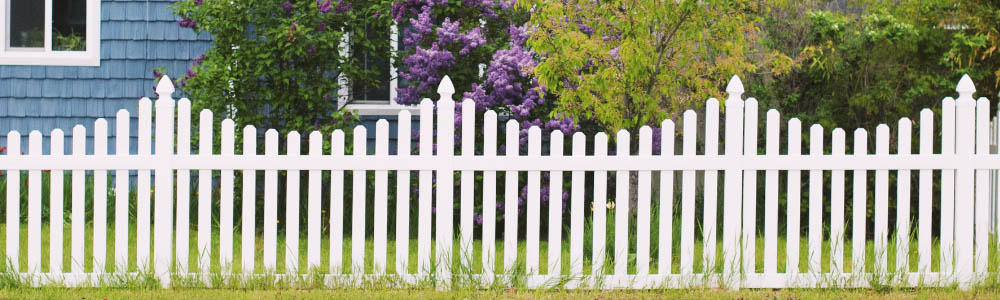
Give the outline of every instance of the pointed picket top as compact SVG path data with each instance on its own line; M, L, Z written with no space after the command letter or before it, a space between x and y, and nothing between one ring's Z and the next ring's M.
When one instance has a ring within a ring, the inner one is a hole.
M960 80L956 88L956 90L961 96L965 96L967 93L971 97L972 93L976 91L975 87L970 77L965 73Z
M172 80L170 79L168 75L163 75L158 82L155 90L158 95L163 98L170 98L172 94L175 90Z
M441 99L451 99L452 95L454 95L455 89L453 84L449 76L445 75L442 79L436 92L440 95Z
M740 78L735 74L730 80L726 87L726 91L731 97L735 96L736 97L740 97L744 92L744 88Z

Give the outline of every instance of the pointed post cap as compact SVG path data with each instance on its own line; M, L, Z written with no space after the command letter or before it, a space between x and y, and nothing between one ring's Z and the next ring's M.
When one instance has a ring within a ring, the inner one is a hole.
M442 79L436 92L440 95L442 99L446 98L450 98L455 93L455 89L453 84L449 76L445 75Z
M959 93L960 97L963 97L967 95L971 97L976 90L974 85L970 77L965 73L960 80L955 90Z
M168 75L163 75L157 84L155 91L160 97L164 97L169 98L175 90L172 80L170 79Z
M740 78L735 74L730 80L726 87L726 91L730 96L734 96L738 97L742 95L744 91L744 88Z

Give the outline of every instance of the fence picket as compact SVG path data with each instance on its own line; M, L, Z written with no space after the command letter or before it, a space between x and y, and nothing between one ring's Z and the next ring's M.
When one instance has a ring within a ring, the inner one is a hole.
M106 272L107 242L107 170L93 170L93 218L92 223L93 229L92 236L93 248L92 252L93 262L93 273L102 273ZM107 159L108 151L108 125L106 119L100 118L95 121L94 128L94 156L103 159ZM35 182L41 182L40 176Z
M865 266L866 232L867 213L867 170L861 169L853 170L853 199L852 224L853 228L852 235L852 274L864 274ZM867 133L864 129L860 128L855 130L854 135L854 157L862 157L866 156L868 152L867 143Z
M147 169L139 169L137 172L137 218L136 216L137 228L136 256L137 266L139 271L148 271L150 266L150 249L151 245L150 240L151 235L150 226L150 216L151 195L153 191L151 187L151 170ZM152 102L147 98L143 98L139 101L138 124L138 155L152 155ZM76 171L74 171L72 176L76 177ZM77 264L77 261L71 264Z
M918 235L918 272L930 272L932 263L932 214L933 188L932 184L933 176L933 170L925 169L919 170L919 190ZM934 122L934 113L929 109L923 109L920 113L920 123L919 150L921 155L929 155L933 154Z
M79 274L84 273L85 229L85 171L77 169L72 171L71 243L71 272ZM73 129L72 144L72 156L79 158L86 155L86 132L84 126L80 125L76 125Z
M346 217L344 210L344 204L346 200L344 196L344 170L332 170L330 178L330 231L329 262L330 272L334 274L341 274L345 266L343 260L343 253L344 249L343 240L344 232L343 228ZM331 136L331 156L337 158L345 156L345 135L343 131L338 129L333 132ZM345 216L339 218L333 216Z
M844 272L844 245L845 217L845 171L839 169L831 171L831 195L830 248L830 269L832 273L839 274ZM846 132L841 128L835 128L832 133L832 155L841 158L845 158L846 152L846 144L845 146Z
M694 231L695 198L696 176L695 170L684 170L682 174L681 222L680 267L680 274L689 274L693 273ZM683 137L682 144L684 156L693 157L696 153L697 129L697 115L691 110L686 110L683 116Z
M157 87L159 97L155 103L156 108L155 129L155 154L159 157L155 160L154 229L154 256L153 269L162 286L167 287L170 283L170 268L174 261L172 248L174 226L170 223L173 221L174 197L174 175L170 160L174 153L175 105L174 101L170 96L174 87L168 77L164 76L165 80L161 80Z
M570 231L570 276L583 276L584 255L583 251L584 247L584 191L585 171L573 171L571 180ZM572 157L585 157L586 137L582 132L573 133L572 146Z
M899 272L908 272L909 268L910 222L911 221L910 212L911 197L910 196L910 169L899 169L897 174L896 235L897 240L896 242L895 269ZM909 155L911 152L911 145L912 123L909 119L904 117L898 121L898 140L897 155Z
M418 207L418 248L417 255L418 259L417 272L422 273L430 273L431 269L431 262L432 202L432 170L422 170L419 172ZM419 155L423 157L432 157L433 145L433 131L434 125L433 102L428 99L423 99L420 105L419 142Z
M823 208L823 170L809 170L809 208L808 255L807 259L808 263L808 272L813 273L817 273L821 272L821 257L823 230L822 218ZM822 126L815 124L810 127L810 156L819 157L824 154L824 132Z
M557 275L561 274L561 247L562 237L561 230L563 225L562 218L563 207L562 198L562 183L563 171L551 171L549 176L550 190L548 209L549 214L548 219L548 243L547 247L548 253L548 275ZM550 157L559 157L563 156L563 146L564 136L562 132L558 130L551 131L550 144Z
M176 169L176 227L175 231L176 237L175 245L176 271L182 273L187 273L189 268L189 252L190 246L189 242L190 224L190 170L186 169ZM191 151L191 105L190 100L186 98L182 98L176 103L177 113L176 125L177 131L177 137L176 151L177 155L189 155ZM95 177L95 188L97 186Z
M473 217L474 209L474 175L475 171L467 170L461 170L460 175L460 222L459 261L465 270L470 270L473 263L473 247L472 245L474 233ZM465 99L461 104L461 155L465 157L471 157L475 156L475 135L476 115L475 111L476 103L469 99Z
M744 177L742 182L743 192L743 206L742 231L743 235L742 252L742 266L745 273L751 274L756 273L756 232L757 198L757 174L758 170L744 170ZM744 143L743 156L750 156L752 159L758 156L757 150L758 132L757 128L758 124L758 103L756 99L752 98L748 98L745 103L744 136L743 135Z
M495 246L496 238L496 211L498 208L496 201L496 171L483 171L483 200L482 245L482 256L483 273L485 276L486 285L492 283L492 274L494 273L496 258L496 250ZM483 158L495 158L497 149L497 114L491 110L485 113L484 118L484 127Z
M956 166L954 217L955 273L960 287L967 287L971 284L974 264L973 250L974 244L973 234L974 228L974 171L971 167ZM973 155L975 151L975 100L971 97L975 89L967 76L963 76L956 90L960 94L956 102L956 155Z
M718 170L705 170L704 189L703 245L704 267L705 273L714 273L716 262L717 209L718 199ZM710 98L706 103L705 142L705 156L714 157L718 156L719 146L719 104L718 100L714 98Z
M228 272L233 270L233 239L234 223L233 219L234 207L234 170L221 170L220 187L220 218L219 229L220 233L219 250L219 262L221 269ZM224 119L221 124L221 131L220 135L221 141L221 155L225 157L234 157L235 141L235 125L232 119Z
M887 271L888 263L888 249L887 240L888 229L887 225L888 213L888 170L884 169L875 169L875 188L874 235L873 247L875 261L873 265L874 272L879 272L883 273ZM889 132L888 125L881 124L876 127L876 155L889 155L889 142L888 138Z
M740 258L739 248L741 235L741 224L740 220L742 200L742 166L736 165L730 165L724 172L725 185L724 189L723 236L723 277L730 282L727 287L733 289L739 288L737 276L741 268L737 268ZM727 85L726 90L729 96L725 102L726 108L725 133L725 156L742 159L743 137L743 116L744 110L742 96L744 89L738 76L733 76ZM663 150L668 150L665 145Z
M395 246L396 252L396 270L398 275L407 274L408 265L410 233L409 229L410 223L410 208L409 204L411 200L410 193L410 170L400 170L396 172L397 183L396 198L396 242ZM398 115L397 132L397 155L405 157L410 156L411 146L411 116L410 112L406 110L402 110Z
M41 186L41 170L28 170L28 178L27 182L34 182L39 184L28 185L28 210L27 215L28 231L27 235L28 239L27 248L27 273L41 273L41 207L42 203ZM29 140L28 144L29 156L42 156L42 137L40 132L36 130L29 133Z
M673 254L672 250L673 240L672 234L673 230L673 211L674 197L673 184L674 170L660 170L659 213L658 228L658 251L658 270L660 275L672 274L672 264ZM667 119L661 123L661 147L660 152L663 157L674 156L675 126L671 120Z
M351 256L352 260L350 270L352 274L365 274L365 255L366 203L366 170L353 170L353 177L352 175L353 186L351 192L353 196L351 219L352 223L351 228ZM363 126L355 126L353 133L353 157L362 157L367 156L367 129Z
M504 224L504 272L511 272L514 266L517 257L518 225L518 179L519 173L513 169L505 172ZM520 156L519 143L519 123L515 120L509 120L506 124L505 143L506 147L505 152L505 156L515 157Z
M651 222L650 218L651 206L651 171L645 170L638 172L637 208L636 235L637 250L636 257L636 274L641 275L645 275L649 274L650 255L650 240ZM639 157L652 157L652 129L647 126L642 126L639 131Z
M535 275L539 274L539 246L540 224L540 171L528 171L527 188L526 223L526 240L525 244L526 258L525 262L527 275ZM541 130L536 126L532 126L528 131L528 157L541 157Z
M299 222L300 192L300 178L301 172L298 170L288 170L286 174L286 192L285 243L286 253L285 268L287 273L298 273L300 268L299 263L299 246L300 226ZM288 133L287 138L286 155L293 158L301 155L301 136L296 130Z
M629 238L629 216L631 212L629 208L630 197L629 188L630 171L616 171L615 198L615 205L614 212L615 218L614 275L626 275L628 262ZM617 132L616 141L616 156L621 158L630 156L630 133L624 129ZM529 221L528 228L532 228ZM531 190L531 186L529 186L529 194Z
M767 170L765 173L765 187L764 230L765 234L764 253L764 274L773 274L777 273L777 244L778 236L777 232L778 220L777 216L778 212L778 170ZM778 141L780 137L780 120L779 113L774 109L769 109L766 114L766 137L765 154L769 156L777 156L779 149Z
M255 242L256 230L255 226L256 186L256 175L257 171L252 169L242 169L242 213L241 217L242 221L241 231L241 269L244 274L254 273L255 257ZM256 127L249 125L243 129L243 150L242 157L247 158L256 157Z
M315 272L320 267L321 261L321 246L320 242L321 226L321 222L325 212L322 208L321 200L322 188L321 183L323 170L310 170L308 174L307 217L307 272ZM318 131L312 131L309 135L309 152L308 154L310 158L320 158L323 154L323 134Z
M955 247L954 248L955 203L955 169L942 169L941 172L940 197L941 201L940 206L940 232L939 236L940 262L940 271L944 276L945 282L954 282L953 274ZM941 154L950 156L955 154L955 146L956 104L954 99L948 97L943 100L942 109Z
M789 170L787 174L787 191L786 248L786 273L791 274L799 274L800 252L800 239L801 235L800 231L801 205L801 185L802 179L800 170ZM788 157L798 157L802 154L801 147L801 122L798 118L793 118L788 121Z
M277 217L278 171L273 169L264 170L264 180L263 227L263 256L262 263L265 272L275 272L277 265L276 252L277 254ZM270 129L265 132L265 153L264 157L276 157L278 154L278 132L274 129Z
M202 169L198 171L198 223L198 270L203 273L209 270L211 265L212 231L212 191L213 171L209 169ZM200 112L199 135L199 146L198 155L204 157L210 157L213 153L213 116L210 110L204 109Z
M7 202L6 215L6 261L9 270L19 270L20 238L20 169L6 169L7 182L6 187L7 191L6 204ZM15 157L21 155L20 147L21 139L21 135L16 131L10 131L7 136L7 157Z
M375 171L373 214L373 273L378 274L384 274L387 269L387 237L388 223L387 219L388 209L388 171L383 170ZM388 121L382 119L376 122L376 132L375 155L380 156L388 156L389 151L388 138L389 134Z
M64 243L64 192L63 187L65 170L53 169L50 173L50 202L49 211L50 215L49 272L53 274L63 274L64 257L63 253ZM117 199L122 199L121 194L123 190L116 188L116 204L117 208L116 217L116 264L123 267L117 272L127 271L128 261L127 229L123 234L119 234L118 227L127 225L127 213L119 213L128 209L127 202L119 204ZM62 158L65 150L64 145L65 141L64 132L59 128L52 130L50 137L50 156L55 159ZM116 176L125 178L125 184L127 187L127 171L123 177L116 170ZM128 128L127 121L124 126L118 125L119 135L122 127ZM119 121L123 117L122 110L118 112ZM127 199L128 192L126 187L124 191ZM127 110L124 117L127 119Z
M454 190L449 187L454 187L454 171L449 164L441 164L436 172L436 180L438 188L436 189L437 211L436 246L435 251L437 258L437 274L446 278L450 277L453 258L452 254L453 246L453 238ZM452 98L455 89L447 75L442 81L438 91L440 98L438 102L437 123L437 156L447 161L454 156L454 119L455 104ZM440 288L446 288L450 282L441 282Z
M974 206L975 234L974 238L975 242L974 263L975 267L974 272L979 278L985 278L988 267L989 233L989 211L990 201L988 176L990 171L986 169L977 169L975 172L975 202ZM984 156L990 154L989 145L989 122L990 102L985 98L979 98L976 102L976 112L975 150L976 154Z
M592 258L592 275L595 276L606 274L606 253L605 244L607 228L606 222L607 214L607 171L594 171L593 229L592 236L593 247ZM608 156L608 137L604 132L598 132L594 138L594 157L600 159Z

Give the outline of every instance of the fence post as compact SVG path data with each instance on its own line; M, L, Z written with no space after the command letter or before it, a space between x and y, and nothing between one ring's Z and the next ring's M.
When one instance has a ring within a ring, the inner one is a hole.
M954 210L955 214L955 270L959 286L964 289L969 288L972 282L973 260L974 200L974 170L971 165L959 164L956 171L955 202ZM956 101L956 154L963 158L971 157L974 153L975 109L975 102L972 97L975 88L970 78L966 74L960 81L956 89L960 96Z
M170 162L173 155L174 145L174 101L171 96L174 91L173 83L168 76L163 76L158 83L156 91L159 97L156 102L155 139L155 158L154 162L155 170L155 207L154 230L155 234L154 247L154 271L164 288L169 287L170 283L170 278L169 274L172 261L172 235L173 183L173 169Z
M436 239L437 269L437 275L442 279L440 288L448 289L450 285L451 262L453 223L453 188L454 183L453 168L451 158L454 152L454 102L452 97L455 92L454 87L449 77L445 76L442 80L437 91L440 97L438 102L437 121L437 155L441 160L436 174L437 184L437 203L436 207L437 215L437 235Z
M730 95L725 102L725 155L732 161L724 171L725 186L724 191L723 234L724 280L730 289L739 289L740 283L737 277L739 269L738 255L740 231L742 184L742 166L738 163L741 159L743 145L743 101L741 96L744 91L743 86L738 76L733 76L725 91Z

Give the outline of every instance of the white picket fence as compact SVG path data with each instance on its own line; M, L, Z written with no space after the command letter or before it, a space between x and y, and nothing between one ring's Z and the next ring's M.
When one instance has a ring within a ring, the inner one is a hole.
M345 155L344 131L308 133L308 155L300 155L300 135L294 132L287 135L287 154L279 154L279 135L272 129L265 133L264 155L256 154L256 128L244 128L243 153L235 154L234 121L221 122L221 154L213 154L213 113L200 112L198 154L192 154L190 101L171 99L172 86L162 79L154 114L150 99L139 100L138 155L128 155L128 139L117 139L117 155L107 155L108 123L101 118L94 123L94 155L85 155L85 127L74 127L72 154L63 153L63 131L53 130L50 155L42 155L42 133L30 132L27 155L20 155L20 133L8 133L8 154L0 157L0 164L13 183L26 171L30 182L41 182L42 170L51 170L51 199L63 199L63 170L72 171L71 270L62 270L63 232L54 229L48 237L41 235L42 184L29 184L27 221L20 219L19 185L7 185L5 254L19 276L36 284L92 285L106 275L106 265L129 263L128 224L135 224L138 238L134 254L142 269L151 270L166 287L174 275L207 279L207 265L216 258L220 265L241 265L245 275L253 276L254 253L262 251L264 270L277 270L278 226L298 234L300 172L287 172L286 221L277 224L278 170L307 171L306 252L293 247L286 248L286 272L301 274L298 255L306 255L308 271L321 265L321 255L329 255L330 270L323 270L326 282L357 283L387 276L411 283L434 276L439 287L450 287L452 274L479 278L482 284L506 284L518 259L517 241L525 240L523 274L528 287L561 285L570 288L635 288L700 286L738 288L770 288L840 286L864 287L876 282L905 286L954 284L967 288L987 276L992 210L998 209L990 195L998 183L989 179L992 170L1000 169L1000 156L990 154L991 130L988 99L973 100L974 85L967 76L958 84L958 99L944 98L940 124L930 109L920 111L918 154L911 150L912 120L900 119L897 131L898 153L889 153L890 129L886 124L876 127L874 154L868 152L866 130L854 130L855 153L845 153L846 130L833 129L831 153L824 150L824 127L811 125L808 153L803 153L801 121L792 118L784 125L775 109L765 112L765 153L758 153L758 102L752 98L742 100L743 84L734 76L727 88L724 123L720 123L720 102L710 98L705 106L704 151L697 151L698 116L692 110L683 113L682 153L675 153L675 123L663 120L660 155L653 155L651 128L640 129L637 155L629 148L630 132L620 131L614 139L617 154L608 156L609 137L602 133L589 137L579 132L571 137L571 155L564 156L564 133L552 131L548 155L542 156L542 133L536 126L529 129L526 155L520 155L518 122L506 122L506 155L497 155L498 114L486 112L483 128L475 128L474 104L468 99L462 104L461 155L455 155L453 86L446 76L439 89L440 101L420 103L419 155L411 155L411 114L401 110L398 121L398 155L389 155L389 123L381 119L377 124L374 156L366 154L366 138L354 138L353 155ZM128 220L129 203L116 200L113 224L108 223L106 179L113 172L115 198L128 199L130 170L137 170L137 220ZM256 170L264 171L264 212L256 212L253 201L242 201L242 220L234 220L234 173L242 170L242 199L256 199ZM541 216L541 173L550 171L548 207L562 208L563 172L570 178L569 215L556 208ZM93 170L93 245L85 245L84 171ZM518 172L527 172L526 237L518 236ZM366 239L365 222L373 222L373 252L360 247L345 248L344 217L351 215L353 242ZM409 228L410 213L388 214L388 173L396 170L397 187L395 212L410 212L410 205L417 205L417 228ZM189 264L189 230L197 229L196 248L208 251L217 240L220 256L199 255L194 265ZM800 213L808 208L806 269L799 269ZM910 241L911 219L916 219L916 253L909 253L909 242L890 250L889 226L896 226L897 241ZM953 251L932 252L932 202L941 206L939 248ZM888 224L890 172L897 172L896 186L898 223ZM432 254L440 263L456 255L464 265L480 259L484 268L455 273L451 264L432 264ZM212 170L220 170L220 211L212 212ZM62 201L50 202L50 227L64 227ZM241 261L233 261L234 221L242 221ZM873 268L865 268L865 231L874 231ZM409 236L417 235L417 273L409 273ZM117 136L129 136L129 113L122 109L117 116ZM629 172L638 172L636 209L629 208ZM853 174L853 212L845 211L846 174ZM779 173L787 179L787 211L779 211ZM396 220L396 254L387 252L389 217ZM786 256L779 257L779 218L786 223ZM897 258L916 256L916 267L901 259L891 271L887 254L894 250ZM321 251L321 222L329 222L329 251ZM472 257L475 228L481 228L482 257ZM345 199L344 172L353 172L353 199ZM263 213L263 244L256 245L255 215ZM674 212L674 171L680 172L679 212ZM721 255L721 273L707 267L696 273L695 260L711 265ZM42 240L48 238L51 263L42 270ZM584 252L586 218L592 219L591 250ZM330 199L321 199L321 178L329 171ZM803 178L808 178L808 207L799 207ZM607 222L615 222L613 248L606 248ZM755 262L758 231L763 233L762 263ZM410 195L410 171L417 171L419 185L415 195ZM93 268L84 269L84 249L93 248ZM940 153L934 153L935 122L941 126ZM782 125L786 127L788 148L782 155L779 140ZM940 169L940 195L933 195L934 171ZM651 253L651 226L657 226L657 253ZM852 230L851 254L845 258L846 228ZM568 241L568 270L562 270L563 241ZM474 212L475 190L482 192L482 212ZM320 215L321 201L330 201L330 219ZM27 222L27 245L20 244L21 221ZM395 255L395 274L386 274L388 256ZM867 176L874 176L874 198L868 198ZM218 236L213 236L212 213L219 213ZM758 170L764 175L763 195L757 195ZM297 234L285 234L286 244L300 245ZM613 197L608 197L608 175L615 175ZM27 247L26 268L19 264L21 247ZM365 215L368 197L373 197L374 215ZM585 208L586 190L599 204ZM547 253L540 253L542 231L548 239ZM451 188L432 189L432 177L438 187L459 186L456 200ZM353 136L366 137L367 127L357 126ZM323 153L323 138L330 138L332 152ZM602 199L615 199L616 206L608 212ZM658 215L672 217L650 221L655 201ZM197 180L197 199L190 199L192 180ZM482 186L475 186L474 172L483 172ZM459 205L459 224L453 224L453 206ZM482 227L473 226L475 213L482 213ZM756 228L757 213L763 214L764 228ZM495 228L499 211L503 212L503 228ZM366 171L375 171L374 183L366 182ZM586 155L587 139L592 139L593 155ZM696 185L697 172L704 171L703 185ZM364 272L341 272L343 264ZM866 215L867 204L874 203L874 216ZM503 232L502 249L497 247L498 230ZM585 271L585 254L595 263ZM374 184L374 195L365 195L368 184ZM190 205L197 205L197 216L189 216ZM107 237L107 226L114 225L114 237ZM724 129L724 149L720 149L720 129ZM874 218L874 228L865 228L867 218ZM343 262L343 251L351 251L350 261ZM476 130L482 130L484 140L476 142ZM851 215L853 227L845 227L847 213ZM352 201L352 212L344 211L345 202ZM548 228L540 228L542 217L548 218ZM366 255L371 255L371 268L365 269ZM830 184L830 195L823 194L823 184ZM450 247L457 235L458 254ZM826 251L820 245L825 239L832 246ZM113 239L114 249L106 249L107 239ZM919 192L911 196L911 184L917 185ZM498 187L503 189L503 199L496 199ZM483 146L481 154L474 154L477 143ZM106 261L107 251L113 251L113 261ZM499 172L506 182L496 185ZM432 151L436 127L436 154ZM911 171L920 179L911 183ZM583 186L592 175L592 187ZM432 225L432 205L437 211Z

